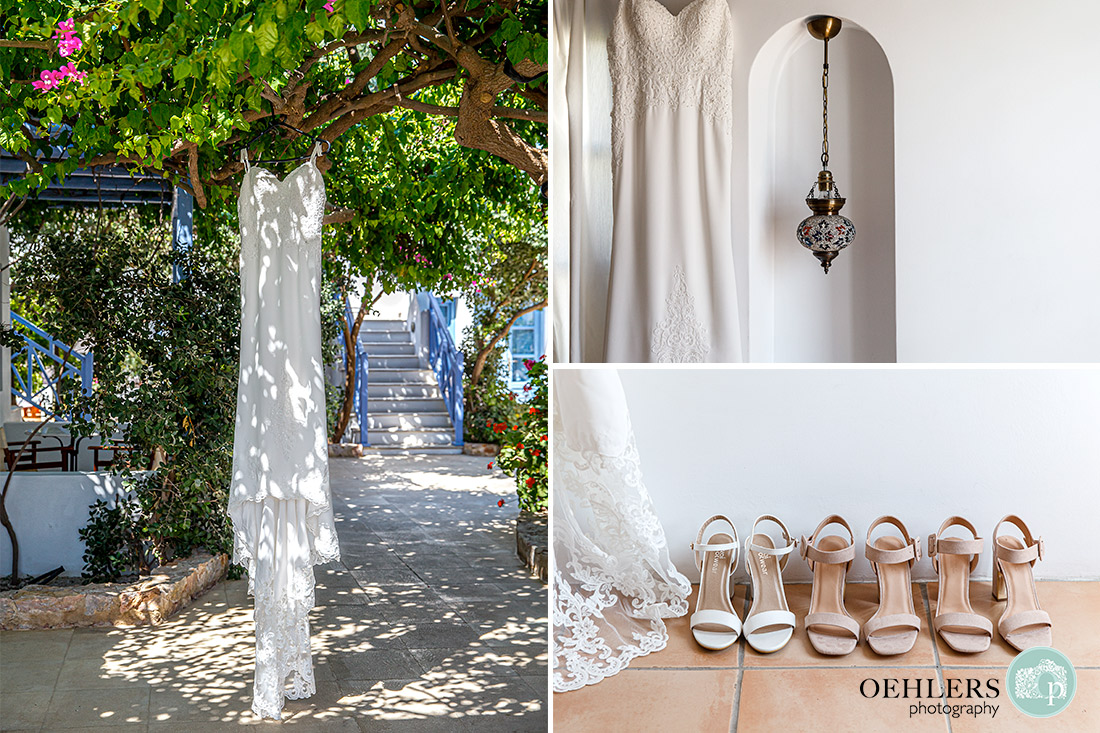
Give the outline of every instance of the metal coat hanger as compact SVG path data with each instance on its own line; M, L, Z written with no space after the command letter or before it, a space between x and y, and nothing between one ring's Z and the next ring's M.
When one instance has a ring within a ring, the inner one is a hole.
M277 128L283 128L297 133L316 143L321 143L323 147L321 154L326 154L331 147L331 143L327 140L322 139L315 135L302 130L287 123L275 115L273 105L270 101L272 112L265 127L258 132L237 148L237 151L249 149L253 143L271 131ZM304 155L291 157L262 159L249 161L249 165L302 161L310 159L312 154L308 153Z

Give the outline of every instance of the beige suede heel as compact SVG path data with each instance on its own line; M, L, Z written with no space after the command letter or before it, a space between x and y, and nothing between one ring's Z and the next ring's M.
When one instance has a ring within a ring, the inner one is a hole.
M988 649L992 636L992 625L989 619L974 612L969 597L969 582L970 576L977 564L984 545L972 523L960 516L953 516L944 521L937 532L928 536L928 555L939 577L936 613L933 624L935 630L949 647L960 653L978 653ZM946 532L953 527L968 530L971 538L956 537L957 531L946 537Z
M1032 568L1037 560L1044 559L1045 547L1042 538L1034 539L1027 525L1017 515L1007 515L997 525L993 534L994 560L993 594L995 599L1001 601L1007 600L1006 608L998 623L998 631L1008 644L1020 651L1039 646L1052 647L1052 622L1050 616L1039 607ZM1001 526L1007 522L1020 529L1023 538L999 535Z
M921 618L915 614L910 568L920 557L920 543L910 536L901 521L891 516L884 516L875 520L868 529L865 553L876 575L879 593L879 609L863 626L863 634L869 646L879 655L888 656L906 653L912 649L921 628ZM881 524L890 524L900 532L901 536L885 536L872 540L870 536L873 530Z
M723 650L734 644L740 635L742 624L732 605L731 577L736 568L739 554L739 543L735 527L726 516L716 515L705 521L699 531L696 542L691 545L700 574L700 581L695 611L691 616L689 624L694 638L699 645L709 650ZM727 524L732 533L714 532L703 542L705 532L709 526L716 522Z
M845 578L855 554L854 535L846 521L838 515L830 515L818 525L811 538L802 537L800 551L813 573L809 612L805 619L807 635L814 649L823 655L842 656L851 653L857 645L861 627L848 613L844 605ZM834 525L843 527L849 538L831 534L822 536L823 530Z

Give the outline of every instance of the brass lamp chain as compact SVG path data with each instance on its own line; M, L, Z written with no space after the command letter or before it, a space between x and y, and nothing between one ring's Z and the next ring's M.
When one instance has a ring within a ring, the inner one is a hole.
M829 157L828 144L828 87L829 75L828 52L828 38L824 38L824 56L822 80L823 96L823 138L821 158L822 166L822 170L827 170Z

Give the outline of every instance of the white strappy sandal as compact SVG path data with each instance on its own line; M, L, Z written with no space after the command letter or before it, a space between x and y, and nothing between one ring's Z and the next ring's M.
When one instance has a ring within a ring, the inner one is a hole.
M737 566L739 554L739 542L735 527L726 516L716 515L705 521L699 531L696 542L691 545L700 574L700 580L696 608L690 619L690 628L695 639L700 646L712 650L723 650L734 644L740 635L742 624L732 605L731 578ZM732 535L719 531L711 534L703 541L707 528L714 522L724 523L731 529Z
M752 603L743 626L745 639L754 650L763 653L771 653L782 649L792 638L796 622L795 616L789 609L785 595L781 573L796 545L784 524L776 517L762 514L754 523L751 537L746 540L747 560L751 579ZM779 526L786 544L777 547L769 535L757 532L757 526L762 522L771 522Z

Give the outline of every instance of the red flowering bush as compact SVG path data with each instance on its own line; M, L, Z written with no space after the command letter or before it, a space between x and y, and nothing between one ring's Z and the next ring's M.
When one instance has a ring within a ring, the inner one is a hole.
M526 402L521 403L527 408L521 411L514 424L509 424L498 422L491 425L492 430L500 436L501 451L496 462L500 469L516 480L520 510L532 512L545 512L548 507L548 369L544 356L538 361L528 361L525 365L528 370L529 382L525 389Z

